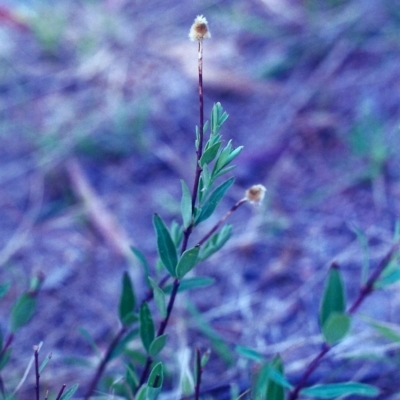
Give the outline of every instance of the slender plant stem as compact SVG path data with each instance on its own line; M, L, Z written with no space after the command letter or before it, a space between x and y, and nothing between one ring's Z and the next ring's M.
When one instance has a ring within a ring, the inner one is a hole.
M6 352L12 343L14 338L14 334L10 333L12 334L9 334L5 343L0 353L0 360L1 362L2 358L6 356ZM0 392L5 398L5 392L4 383L2 378L0 375Z
M202 169L199 162L203 153L204 121L204 109L203 86L203 75L202 71L203 63L203 49L202 40L198 40L198 79L199 97L199 122L196 153L196 166L195 175L192 192L192 215L194 216L201 173ZM172 290L167 307L166 317L161 322L156 337L160 336L165 333L175 302L176 296L178 292L180 284L179 279L175 278ZM145 382L150 371L150 367L152 362L152 357L148 356L142 373L136 393ZM181 254L187 249L189 238L192 232L194 225L193 221L185 230L184 233L181 248Z
M214 226L198 243L198 245L202 245L219 229L222 225L232 214L232 213L236 211L240 206L248 201L245 197L236 203L231 208Z
M198 40L198 79L199 101L199 122L197 143L196 154L197 155L196 170L192 193L192 212L194 215L195 206L196 204L200 178L202 170L199 162L201 158L203 150L204 124L204 108L203 85L203 45L202 40Z
M0 356L0 361L4 355L5 357L6 352L12 343L14 339L14 334L12 333L10 334L9 334L5 343L2 350L1 349Z
M35 386L36 400L39 400L40 396L39 392L40 382L39 362L39 350L37 346L35 346L34 351L35 367L35 371L36 381Z
M383 259L362 288L361 289L358 296L348 311L349 314L353 314L358 308L364 300L369 294L373 292L375 283L379 278L386 267L392 260L396 255L400 248L400 241L393 245L391 249Z
M378 266L364 285L360 290L358 296L349 308L347 312L349 314L353 314L359 307L369 294L373 292L375 284L381 275L383 271L389 264L396 255L400 248L400 241L395 244L381 261ZM300 392L305 386L309 377L319 365L324 356L333 348L326 343L324 343L320 351L308 366L299 382L292 391L289 396L289 400L296 400Z
M66 384L63 384L56 398L56 400L60 400L61 397L66 387Z
M112 354L112 353L120 341L127 331L127 327L123 326L119 331L113 340L110 344L102 360L97 368L96 372L92 380L89 385L89 387L86 392L84 399L88 400L97 386L98 383Z
M195 400L199 400L200 398L200 393L201 381L202 373L201 356L199 348L196 348L196 373L195 394Z
M306 384L309 377L315 370L319 365L324 356L329 352L330 348L326 343L324 343L321 350L308 366L302 377L296 386L290 394L289 399L289 400L293 400L297 399L300 391Z

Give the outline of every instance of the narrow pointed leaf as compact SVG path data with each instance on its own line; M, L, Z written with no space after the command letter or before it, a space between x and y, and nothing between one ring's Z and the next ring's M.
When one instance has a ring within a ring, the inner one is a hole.
M166 343L167 338L167 334L166 334L159 336L156 338L154 340L151 344L149 350L149 355L153 358L157 356L162 350L164 347Z
M256 351L253 349L243 346L238 345L237 347L236 345L235 351L241 356L257 362L261 362L265 361L265 357L260 353Z
M163 376L163 367L161 362L158 362L153 368L148 379L147 386L147 399L152 400L156 400L158 396L161 391L164 377Z
M143 268L145 275L145 276L149 276L150 272L149 270L149 266L147 260L145 256L138 248L131 246L130 248L132 252L139 260Z
M175 270L177 263L177 254L175 245L168 230L166 226L159 215L155 213L153 221L156 232L157 238L157 246L159 255L162 262L165 267L171 275L175 277Z
M231 225L224 225L224 226L219 233L213 235L210 240L207 241L201 248L199 254L199 261L202 261L208 258L222 248L229 239L231 235L232 227Z
M224 196L226 192L232 185L235 179L234 176L226 181L216 188L210 196L202 207L200 214L197 219L196 224L197 224L205 220L211 216L219 203Z
M209 164L214 160L218 153L219 149L221 145L221 142L217 142L206 150L203 154L199 162L199 163L202 168L205 164Z
M11 313L11 332L15 333L18 329L27 324L32 318L36 309L36 298L25 292L16 302L13 307Z
M181 208L181 213L183 221L183 225L185 229L186 228L191 224L192 220L192 203L191 194L189 189L185 182L181 180L182 191Z
M236 167L236 165L231 165L233 166L227 166L223 168L216 173L213 173L213 178L214 180L223 175L235 169Z
M192 278L182 279L179 287L178 292L181 292L189 290L202 288L213 285L215 283L215 279L210 277L194 277ZM169 294L172 292L172 285L169 285L164 288L164 293Z
M369 324L378 332L383 336L392 341L393 342L400 342L400 326L395 324L378 321L369 318L365 321Z
M100 359L101 356L101 354L100 350L95 342L93 338L88 331L84 328L81 327L77 329L80 334L86 341L91 347L92 349Z
M198 245L193 248L185 251L179 260L176 270L176 275L178 279L182 279L196 264L197 263L200 246Z
M128 273L124 272L122 283L122 290L120 298L119 307L119 317L121 322L124 326L128 326L132 324L136 319L136 317L134 313L136 305L136 300L135 296L132 282L130 277Z
M312 387L301 390L301 395L312 397L325 399L341 397L342 396L357 395L369 397L374 397L379 395L379 389L375 387L370 385L353 382L347 382L345 383L330 384L320 385L316 385Z
M134 398L136 400L147 400L147 390L148 388L146 384L145 384L141 386L139 390L136 394Z
M122 338L115 347L111 354L109 358L109 360L115 359L116 358L122 354L127 352L127 347L129 343L139 335L139 330L140 329L136 328L132 330L127 334L127 335Z
M328 276L324 291L320 308L320 326L323 327L325 323L332 313L345 313L346 304L344 288L343 282L339 268L336 264L332 264Z
M229 156L227 157L226 164L228 164L232 162L240 153L242 151L244 146L239 146L230 152Z
M140 312L139 318L140 324L140 335L143 345L147 352L149 352L150 346L153 341L155 337L155 329L154 324L149 307L148 307L147 303L144 302L141 307Z
M285 391L283 386L279 383L278 383L269 376L266 390L266 394L265 398L269 400L285 400ZM283 364L282 360L280 356L276 356L271 363L270 368L274 369L283 375ZM270 375L270 370L269 373Z
M39 374L43 372L44 368L46 367L48 363L51 359L52 358L52 354L50 354L52 353L48 354L40 365L39 368Z
M72 386L67 390L63 394L60 399L61 400L68 400L72 398L79 386L79 384L75 384Z
M350 329L351 320L350 316L343 313L332 313L325 322L323 326L322 331L325 341L330 345L336 344L340 341L346 336Z
M153 289L154 300L158 310L163 318L165 318L167 314L166 300L164 291L160 288L152 278L148 277L149 282Z

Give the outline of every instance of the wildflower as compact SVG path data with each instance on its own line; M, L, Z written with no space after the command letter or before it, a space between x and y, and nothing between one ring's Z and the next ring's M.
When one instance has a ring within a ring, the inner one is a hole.
M189 34L189 37L191 41L201 41L204 39L212 38L210 32L208 28L208 23L206 19L203 15L200 15L195 18L194 22L191 27Z
M266 189L263 185L259 184L251 186L245 193L245 198L251 203L256 204L260 204L264 198L266 190Z

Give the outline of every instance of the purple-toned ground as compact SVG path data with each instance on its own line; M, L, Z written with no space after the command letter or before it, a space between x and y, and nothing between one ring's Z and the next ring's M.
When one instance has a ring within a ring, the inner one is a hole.
M198 123L197 46L186 37L196 14L206 15L213 38L204 42L204 80L206 119L214 103L220 101L230 116L222 131L224 139L245 147L236 163L236 182L214 216L193 238L193 245L253 183L262 183L267 189L265 201L260 207L243 206L232 216L233 236L221 252L196 268L193 275L215 277L215 285L180 295L168 329L170 344L163 355L170 370L167 389L176 388L187 349L212 347L212 356L202 379L212 398L224 398L232 381L246 390L253 364L234 353L235 345L249 346L270 358L279 351L289 378L294 383L322 345L318 322L318 307L327 271L333 260L342 268L350 304L359 291L362 266L375 267L393 244L400 207L399 119L400 115L400 3L392 0L364 0L298 1L249 0L180 2L111 0L96 2L77 0L49 6L38 2L12 4L9 10L25 27L0 18L0 144L0 282L11 281L11 289L1 303L1 332L7 337L10 307L20 293L27 288L31 274L44 273L45 279L33 321L16 334L11 361L1 374L7 393L11 393L22 377L36 344L43 341L41 358L52 351L53 359L42 375L42 387L55 393L62 383L79 383L82 396L99 360L80 332L83 328L92 336L102 353L119 327L117 308L123 271L129 270L136 283L139 296L144 293L137 260L126 251L131 244L147 255L152 270L156 261L156 247L151 215L156 211L167 221L180 220L180 178L192 185L195 160L194 147L195 127ZM395 284L373 294L361 308L348 338L335 348L310 379L310 383L354 380L377 385L382 391L381 399L397 399L398 343L381 337L366 321L366 317L399 326L399 286ZM32 370L16 398L33 398L34 376ZM116 379L123 373L123 363L114 361L106 373ZM225 340L219 347L203 326L209 326ZM223 351L225 345L232 350L230 360ZM202 324L196 316L195 309L201 312Z

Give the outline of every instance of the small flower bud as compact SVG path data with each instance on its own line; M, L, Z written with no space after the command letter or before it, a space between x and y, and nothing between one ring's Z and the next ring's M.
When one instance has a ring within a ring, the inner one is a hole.
M259 184L251 186L247 191L246 190L245 196L247 200L248 201L255 204L260 204L264 198L266 189L263 185Z
M208 28L208 23L206 19L203 15L198 15L200 16L197 16L192 25L189 33L189 37L191 41L202 41L200 40L211 38L211 36L210 32Z

